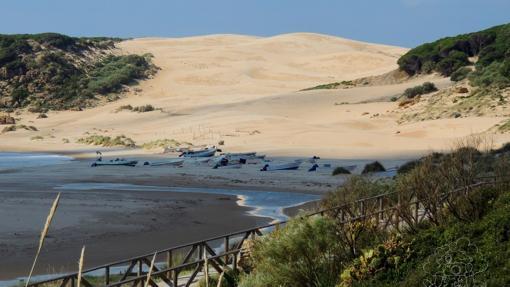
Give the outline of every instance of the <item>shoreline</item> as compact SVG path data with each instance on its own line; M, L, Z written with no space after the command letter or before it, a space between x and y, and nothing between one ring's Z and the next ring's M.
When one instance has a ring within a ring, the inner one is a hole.
M79 251L83 245L87 246L86 267L97 265L201 239L245 229L271 222L273 218L253 216L254 208L239 206L240 197L232 195L200 193L200 188L232 190L277 192L286 193L300 193L320 196L342 184L346 177L331 177L331 169L323 169L313 173L307 172L307 165L296 171L272 172L259 172L259 165L247 165L238 170L215 170L208 166L190 164L181 168L169 167L90 167L90 159L76 158L65 163L38 167L18 168L0 172L0 215L3 224L0 234L0 281L24 276L35 253L36 243L51 203L59 190L54 188L71 184L102 184L115 183L157 187L154 191L147 192L106 189L98 190L62 190L61 203L35 274L50 274L76 270L74 262L78 261ZM284 216L292 216L298 214L300 210L310 208L311 202L281 209ZM169 155L137 155L140 161L165 157ZM172 192L171 188L194 189L196 192ZM321 160L336 165L347 161ZM290 160L287 158L275 158L275 160ZM150 243L145 246L142 242Z

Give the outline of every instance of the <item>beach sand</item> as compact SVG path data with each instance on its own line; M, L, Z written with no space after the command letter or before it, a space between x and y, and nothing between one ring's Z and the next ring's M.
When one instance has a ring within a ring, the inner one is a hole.
M77 143L78 139L93 134L113 136L126 135L141 144L158 139L173 139L198 145L213 145L224 140L224 152L242 152L255 151L285 161L317 155L334 166L378 160L390 167L434 150L449 149L459 138L485 132L504 119L497 117L478 117L436 120L397 124L401 111L391 97L399 95L408 88L430 80L440 87L452 85L448 79L432 75L403 82L345 89L299 91L316 85L382 74L397 69L396 61L408 49L358 42L324 35L301 33L264 38L232 35L219 35L174 39L145 38L120 42L117 53L152 53L154 62L160 69L154 77L130 88L120 100L81 111L50 111L47 118L37 120L37 114L22 112L16 116L18 123L37 127L38 131L21 130L0 134L0 151L43 151L70 155L84 160L41 168L0 171L0 280L27 274L47 211L57 191L54 187L62 184L81 182L127 183L148 185L235 188L313 193L321 195L341 185L345 178L331 176L331 169L322 169L317 173L307 173L305 169L291 172L261 173L258 166L251 166L238 170L214 170L209 167L186 166L182 168L88 168L95 149L102 149L107 157L121 156L143 160L168 157L155 150L113 148L107 149ZM270 218L255 218L247 214L248 208L238 206L233 196L203 195L161 192L104 191L65 191L59 211L36 273L51 273L76 269L75 264L82 244L87 243L87 266L124 258L186 242L269 222ZM135 106L150 104L159 110L140 114L127 111L115 112L119 107L128 104ZM492 134L495 144L510 140L509 135Z
M444 119L402 124L396 123L403 111L391 98L400 94L407 88L429 81L443 88L451 84L448 79L432 75L413 79L402 83L329 90L298 91L316 85L385 73L397 68L396 61L407 49L364 43L323 35L299 33L265 38L230 35L219 35L172 39L145 38L120 42L117 53L152 53L154 62L160 69L154 78L143 81L129 90L122 99L82 111L49 112L47 119L37 119L37 114L23 113L17 116L20 124L32 125L38 128L37 132L21 130L0 135L0 150L69 152L77 154L81 150L91 151L94 147L76 143L78 139L93 134L114 136L125 135L140 145L156 139L174 139L178 141L212 145L224 140L224 151L256 151L278 156L310 156L315 154L332 158L351 158L423 153L433 150L449 148L456 139L478 133L483 133L505 119L500 117L476 117L457 119ZM143 113L125 111L115 112L119 107L128 104L134 106L150 104L161 110ZM492 135L496 143L507 142L509 135ZM43 140L32 140L33 136L42 136Z

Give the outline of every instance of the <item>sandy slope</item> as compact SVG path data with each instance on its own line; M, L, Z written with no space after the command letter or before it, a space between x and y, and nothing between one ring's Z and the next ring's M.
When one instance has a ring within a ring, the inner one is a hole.
M330 157L366 157L421 153L433 149L449 147L456 138L484 131L502 120L497 118L475 118L429 121L399 126L396 122L398 114L390 112L398 107L388 99L408 88L429 79L444 87L450 81L434 77L424 78L401 84L338 90L324 90L301 92L297 90L320 84L385 73L396 68L396 59L407 50L401 48L364 43L323 35L300 33L265 38L231 35L219 35L174 39L149 38L121 42L119 53L153 53L155 64L161 68L155 78L142 82L136 92L134 88L123 100L81 112L49 112L49 119L35 119L35 115L23 114L21 123L35 125L40 132L21 131L0 135L0 150L70 150L89 147L73 143L87 132L114 135L125 134L140 144L154 139L169 138L201 144L216 144L220 139L226 142L225 150L254 150L277 155L308 155L317 154ZM148 113L114 112L118 106L127 104L136 105L151 104L163 110ZM44 140L36 141L29 139L36 135L44 136ZM62 144L62 138L70 139L71 144ZM499 136L496 141L504 141Z

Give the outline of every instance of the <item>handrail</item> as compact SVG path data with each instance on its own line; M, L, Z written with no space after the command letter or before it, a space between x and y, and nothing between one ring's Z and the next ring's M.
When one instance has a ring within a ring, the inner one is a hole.
M82 271L82 274L85 274L103 269L121 265L126 265L133 262L143 260L156 254L162 254L173 251L186 248L207 245L208 242L250 234L261 230L286 224L288 220L258 226L200 240L163 249L150 253L100 265ZM300 216L301 218L324 214L331 211L337 211L350 206L372 200L389 197L399 192L393 191L363 198L341 205L317 211ZM477 187L489 184L497 183L496 176L479 177L476 179L491 179L494 181L489 181L477 182L465 187L455 189L451 191L444 193L446 196L466 189ZM192 262L184 263L180 265L171 267L169 266L164 270L160 270L157 272L153 272L153 276L174 271L178 271L184 268L199 264L205 260L201 258ZM28 286L35 287L39 285L62 280L67 280L71 278L77 278L79 272L72 272L67 274L29 284ZM393 206L388 208L379 210L371 214L366 214L348 219L344 223L356 221L362 219L391 210L395 210L399 206ZM240 253L241 247L222 252L207 258L212 261L217 258L223 258L230 255ZM107 286L119 286L126 283L138 280L145 276L139 276L113 283ZM418 200L408 202L408 206L419 204ZM510 181L501 181L504 182L510 182Z

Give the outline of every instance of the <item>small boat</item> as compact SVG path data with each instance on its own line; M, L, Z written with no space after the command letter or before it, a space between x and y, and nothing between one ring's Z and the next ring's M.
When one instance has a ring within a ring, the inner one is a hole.
M269 171L288 170L297 170L300 166L302 162L303 161L293 161L295 162L280 164L267 164L260 170L263 171Z
M232 158L246 158L246 159L255 157L256 156L256 152L247 152L243 153L227 153L223 155Z
M114 160L106 161L98 160L93 163L92 163L91 167L104 166L128 166L133 167L137 165L138 161L134 160L116 159Z
M194 151L186 151L181 154L180 157L192 158L203 157L210 157L214 156L218 149L214 147L210 148L208 148L200 150Z
M172 159L167 161L151 162L146 162L146 165L144 162L144 165L157 166L182 166L184 162L184 159Z

